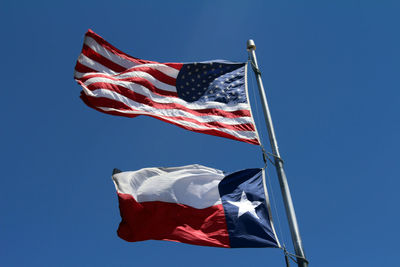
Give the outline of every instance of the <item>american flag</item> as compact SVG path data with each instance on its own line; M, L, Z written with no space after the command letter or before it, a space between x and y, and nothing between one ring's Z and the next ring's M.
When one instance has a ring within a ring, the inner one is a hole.
M124 53L113 46L89 29L85 36L83 47L76 64L74 78L83 87L81 98L88 106L105 113L128 117L135 117L139 115L147 115L192 131L207 134L224 137L253 144L259 145L259 141L248 100L246 75L247 64L222 61L213 61L194 63L162 63L135 58Z

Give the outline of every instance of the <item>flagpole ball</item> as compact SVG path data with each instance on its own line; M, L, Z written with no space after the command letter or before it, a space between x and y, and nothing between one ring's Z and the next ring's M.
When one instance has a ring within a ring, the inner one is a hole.
M251 39L250 38L247 42L247 49L248 51L255 50L256 50L256 46L253 40Z

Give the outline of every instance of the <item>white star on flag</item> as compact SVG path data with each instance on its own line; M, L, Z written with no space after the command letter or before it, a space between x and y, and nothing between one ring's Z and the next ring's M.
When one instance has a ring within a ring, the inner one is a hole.
M257 201L249 201L245 192L243 190L242 193L241 198L239 202L228 201L229 203L238 207L239 207L238 213L238 217L239 217L245 213L248 212L252 215L258 219L260 219L256 213L255 210L255 208L261 204L263 202Z

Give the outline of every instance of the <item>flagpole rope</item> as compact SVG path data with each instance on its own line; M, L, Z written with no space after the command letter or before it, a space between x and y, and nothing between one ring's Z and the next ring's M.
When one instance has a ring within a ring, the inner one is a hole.
M293 262L298 263L298 259L302 259L304 261L308 264L308 262L306 258L296 254L289 252L286 248L285 239L286 239L282 231L282 228L280 222L279 215L277 211L276 202L274 195L273 188L272 190L271 178L268 173L267 166L267 160L265 163L265 167L264 167L266 175L268 179L269 187L271 192L275 215L277 219L278 223L278 229L279 233L282 238L282 243L283 245L279 248L281 248L284 254L286 265L288 267L290 267L290 263L289 259L291 259ZM272 162L270 158L267 159Z
M260 145L262 152L265 165L267 164L266 161L268 160L275 166L276 166L275 162L271 160L268 156L269 155L273 157L274 159L279 161L283 164L284 163L283 159L276 155L265 150L265 149L261 141L260 139ZM261 125L260 120L260 113L258 107L258 102L255 96L254 84L253 77L250 79L251 88L253 93L252 92L253 103L255 103L256 111L257 116L256 121L258 125ZM254 65L253 61L250 60L250 56L247 61L250 62L250 63L255 73L261 74L261 71Z
M249 54L248 59L248 60L251 64L253 71L257 74L261 75L261 72L257 66L256 67L254 63L251 59Z
M256 121L256 125L261 125L260 118L261 117L260 114L258 106L258 102L255 96L256 95L256 91L254 89L254 77L250 75L250 87L252 91L252 95L253 103L255 103L255 112L257 115L255 119ZM260 142L260 146L262 151L262 155L264 163L265 164L264 167L265 168L267 164L267 160L268 158L267 153L262 143L261 137L259 141ZM249 57L248 61L252 66L253 70L254 69L253 62L252 62Z
M282 249L284 253L285 257L286 265L289 267L290 265L288 259L290 258L293 262L298 263L297 259L302 259L304 261L308 264L309 263L306 258L299 255L294 254L289 252L286 248L287 247L283 246Z
M271 193L275 216L276 216L278 224L278 230L279 234L282 238L282 245L281 249L283 250L287 267L290 267L290 263L289 259L290 259L297 264L297 259L301 258L308 263L308 262L305 258L295 254L289 252L286 248L285 242L286 238L283 233L279 215L277 211L276 201L275 196L272 185L271 178L268 172L268 160L272 165L276 166L276 162L278 161L284 164L283 159L277 155L266 150L263 145L260 139L260 146L262 151L262 155L264 163L264 167L263 168L265 171ZM257 99L255 98L254 83L253 79L251 77L250 82L253 94L253 101L255 104L257 117L256 120L257 124L260 125L260 113L258 107ZM255 73L261 74L261 72L254 64L249 57L249 61Z
M249 39L247 42L247 49L252 68L255 74L262 106L269 139L274 158L275 165L283 200L293 243L293 247L296 254L301 256L302 258L298 257L298 267L307 267L308 263L304 260L305 256L298 227L297 220L294 210L294 208L288 184L286 175L283 168L282 159L281 160L277 142L269 108L263 84L261 77L261 73L258 67L255 51L256 47L253 40Z
M282 243L284 248L285 246L285 236L283 235L282 228L279 215L277 211L277 208L275 196L273 189L271 180L272 180L268 172L268 161L271 162L275 167L275 163L274 161L269 155L283 162L283 160L279 157L276 155L267 151L263 145L261 140L259 140L263 159L264 163L264 167L263 168L265 171L269 186L271 192L273 209L275 214L275 216L277 219L278 224L277 226L279 234L282 238ZM252 91L252 99L256 109L255 112L258 115L255 119L257 125L261 125L260 118L261 117L260 112L258 108L258 102L255 96L256 92L255 93L254 80L253 82L254 77L251 76L250 81L250 87ZM253 69L253 71L255 67L253 63L249 58L248 62L250 62ZM260 72L256 67L256 71Z
M284 163L284 162L282 158L272 153L268 152L265 152L274 158L275 160L280 161L283 165ZM275 162L273 161L268 157L268 158L273 164L274 165L276 166Z
M272 180L268 172L267 165L265 167L265 171L267 178L269 186L271 193L273 206L274 208L274 212L277 219L278 225L278 230L279 234L282 238L282 241L283 247L286 247L285 240L286 238L283 233L279 215L277 211L279 209L277 209L275 196L271 181Z

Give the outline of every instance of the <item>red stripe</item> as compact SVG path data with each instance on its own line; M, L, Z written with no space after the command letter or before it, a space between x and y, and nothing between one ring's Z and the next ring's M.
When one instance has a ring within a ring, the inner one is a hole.
M94 33L90 28L86 34L86 35L91 37L100 45L111 52L112 53L117 55L129 61L131 61L137 64L141 64L158 63L158 62L146 60L139 59L131 56L123 52L112 45L106 41L101 37L95 33Z
M116 80L127 80L131 78L122 78L124 79L114 78L119 75L130 72L137 71L143 72L147 73L152 76L156 79L164 83L173 86L177 85L176 84L176 78L171 77L160 71L154 68L145 66L143 67L136 67L128 69L124 68L103 57L101 59L89 54L90 52L81 52L91 59L96 61L100 63L104 66L109 68L114 71L118 72L120 73L110 76L103 76L106 77ZM100 75L105 75L100 72L92 69L91 68L91 72L95 72L99 74ZM81 80L84 81L89 78L85 77L82 77ZM85 66L80 63L82 66ZM119 69L123 68L123 70ZM97 54L100 56L102 55ZM95 53L93 50L92 51Z
M168 119L171 119L179 121L185 121L194 123L201 126L210 127L223 128L232 130L237 131L254 131L254 126L250 123L246 123L231 125L216 121L206 122L200 122L197 120L189 117L175 116L168 116ZM132 100L138 103L146 105L160 110L163 109L168 109L183 110L195 115L193 110L187 109L183 106L176 104L161 104L153 102L148 98L139 94L137 94L129 90L128 93L134 95ZM110 107L104 104L103 99L108 99L110 98L88 96L88 97L94 105L101 107ZM142 115L149 115L141 110L130 107L130 110L145 113ZM112 91L114 91L120 94L124 95L125 92L120 92L118 88ZM155 114L155 117L164 117L166 116ZM118 102L120 101L114 100L112 100ZM214 115L213 113L208 115ZM122 87L125 91L126 89Z
M155 118L162 121L173 124L181 128L204 134L206 134L223 137L252 144L256 145L260 145L259 141L256 139L240 138L230 134L220 131L216 129L199 129L178 124L179 123L172 122L161 117L153 115L145 114L127 114L116 110L114 111L106 111L97 107L108 107L112 108L117 105L112 102L119 102L117 101L106 98L100 98L92 97L88 96L81 92L81 98L85 103L85 104L94 109L103 113L131 118L136 117L140 115L144 115ZM126 105L125 104L121 110L134 110ZM95 105L98 100L103 105Z
M102 100L101 101L103 104L104 102L104 107L112 108L120 110L124 111L122 110L132 111L132 108L125 104L121 102L106 98L97 98ZM93 103L93 99L91 99L92 97L85 95L82 90L80 98L84 101L84 103L93 108L95 108L95 106L91 103ZM103 110L96 108L96 110L104 112L103 111ZM139 115L133 115L133 113L131 117L135 117Z
M174 78L165 74L157 69L155 68L143 66L144 67L137 66L136 67L128 69L125 71L118 74L118 75L122 75L122 74L134 71L139 71L144 72L149 74L158 80L169 85L174 86L176 85L176 78Z
M76 71L83 73L88 73L95 72L93 73L99 72L86 66L82 64L78 61L77 62L75 68Z
M163 64L176 69L180 70L183 65L183 63L161 63L154 61L138 59L127 54L118 49L106 41L101 37L95 33L94 33L90 28L86 34L86 36L90 36L92 38L100 45L104 48L108 50L109 52L121 57L122 58L132 62L136 64ZM94 51L88 46L84 44L82 49L82 53L84 53L85 48L90 48L94 53L98 55L101 59L97 60L93 58L90 58L100 63L103 62L99 60L108 60L114 64L124 69L119 71L117 70L115 71L120 72L126 69L125 67L121 66L116 63L111 61L105 57L101 56L101 55ZM101 65L107 66L106 64L106 63ZM110 69L114 69L111 66Z
M173 123L160 117L152 116L153 115L149 115L147 116L153 117L162 121L173 124L181 128L195 132L203 134L206 134L231 139L244 142L251 144L258 145L260 145L259 141L256 139L240 138L236 136L220 131L216 129L199 129L181 125L179 124ZM121 113L119 114L116 113L112 115L121 115Z
M85 44L84 43L82 50L82 54L91 59L112 70L115 72L122 72L128 69L112 61L98 53L91 48Z
M226 111L217 108L197 109L195 110L189 109L182 105L176 104L179 109L186 111L198 116L214 115L219 116L230 118L247 117L251 117L250 111L245 109L244 110ZM140 80L140 78L134 78L118 79L105 74L91 74L75 80L83 82L79 84L83 85L82 83L89 79L96 77L102 77L117 81L127 81L136 83L144 86L154 93L162 96L173 97L179 98L177 93L160 89L154 86L153 84L145 82L147 80ZM99 85L93 87L91 83L88 89L93 90L101 88L106 88L110 90L114 91L114 86L118 87L120 91L119 92L132 100L136 101L135 97L130 95L130 93L133 93L131 89L118 85L114 85L106 86L107 83L93 83ZM127 92L125 93L121 92Z
M175 103L158 103L151 100L151 98L135 92L125 87L119 85L97 82L85 87L92 91L99 89L107 89L111 91L117 92L133 101L159 109L174 109L181 110L187 112L196 116L210 116L210 115L226 117L227 118L231 118L250 117L250 112L247 110L238 110L231 112L215 108L210 108L198 110L190 109L183 105ZM252 126L251 130L255 130Z
M131 82L132 83L141 85L145 87L154 93L158 95L178 98L178 96L176 92L174 92L163 90L154 86L151 82L145 79L138 77L127 78L121 79L115 78L105 74L90 74L92 75L87 75L81 78L77 79L83 83L89 79L98 77L100 78L102 77L117 81ZM100 82L96 83L93 83L90 85L94 84L98 84L97 88L101 88L104 84L109 84L107 83ZM131 89L127 88L125 88L129 90Z
M85 36L89 36L95 40L98 44L112 53L120 57L137 64L139 64L159 63L159 62L147 60L139 59L131 56L123 52L112 45L106 41L101 37L95 33L90 29L89 29L85 35ZM162 63L173 68L180 70L183 64L184 63Z
M183 64L184 63L163 63L163 64L176 69L179 70L182 68Z
M229 236L227 229L224 212L222 204L213 206L203 209L198 209L181 204L160 202L158 201L138 203L130 194L118 194L120 213L122 219L117 232L119 237L130 242L149 240L162 240L180 242L195 245L219 247L230 247Z

